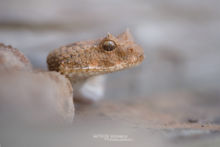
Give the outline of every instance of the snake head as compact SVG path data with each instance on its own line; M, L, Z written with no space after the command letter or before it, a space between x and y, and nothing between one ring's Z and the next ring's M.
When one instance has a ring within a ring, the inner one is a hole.
M73 76L84 77L88 77L117 71L132 67L139 64L143 61L144 57L144 53L142 48L134 42L133 38L128 28L126 31L116 37L109 33L103 38L96 40L86 41L82 41L67 45L54 50L48 56L47 61L49 70L54 70L59 72L65 75L69 78L72 78Z

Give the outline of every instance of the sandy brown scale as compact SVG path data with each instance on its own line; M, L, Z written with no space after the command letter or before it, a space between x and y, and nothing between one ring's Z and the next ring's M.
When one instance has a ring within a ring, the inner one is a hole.
M64 75L71 80L72 84L79 82L77 81L82 81L93 76L104 74L121 70L137 65L142 62L144 58L144 54L143 49L134 42L132 36L128 30L116 37L108 33L108 35L102 39L95 40L89 41L82 41L73 43L56 49L49 54L47 58L48 68L53 71L57 71Z

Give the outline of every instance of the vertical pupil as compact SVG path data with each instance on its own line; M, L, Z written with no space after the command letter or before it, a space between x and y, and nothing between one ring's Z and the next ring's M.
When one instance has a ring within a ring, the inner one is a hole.
M112 51L114 48L115 50L116 44L112 41L107 40L109 41L104 41L103 45L103 49L107 51Z

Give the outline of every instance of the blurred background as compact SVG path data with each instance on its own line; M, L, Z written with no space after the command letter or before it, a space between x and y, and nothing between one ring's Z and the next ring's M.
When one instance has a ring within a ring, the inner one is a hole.
M107 32L117 35L122 32L129 27L137 43L143 47L145 52L145 61L138 67L124 71L108 75L106 84L107 88L105 98L109 100L142 100L148 103L157 110L172 113L179 112L175 115L182 120L189 117L204 122L220 123L220 75L220 28L220 1L216 0L203 1L193 0L186 0L182 1L172 0L113 0L109 1L101 0L64 0L60 1L56 0L0 0L0 42L14 46L23 52L31 61L35 68L46 69L46 57L48 52L62 45L77 41L99 38L105 36ZM178 114L184 114L183 117Z

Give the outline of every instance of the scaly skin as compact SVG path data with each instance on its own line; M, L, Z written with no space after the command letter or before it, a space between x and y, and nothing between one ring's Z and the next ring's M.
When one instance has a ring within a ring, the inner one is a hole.
M6 70L4 71L13 70L31 70L31 64L27 58L17 49L12 47L13 46L8 45L8 46L1 43L0 44L0 70Z
M79 83L83 83L87 79L91 77L99 75L113 72L121 70L132 67L139 64L143 61L144 57L144 53L142 48L134 42L131 34L128 29L125 32L116 37L108 33L106 37L101 39L89 41L82 41L74 43L69 45L63 46L53 51L48 55L47 60L49 70L59 72L67 77L71 82L74 88Z

